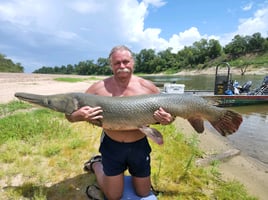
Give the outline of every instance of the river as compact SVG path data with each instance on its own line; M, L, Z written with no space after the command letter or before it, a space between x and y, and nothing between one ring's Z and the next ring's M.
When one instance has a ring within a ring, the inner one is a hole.
M243 115L243 122L238 130L234 135L228 136L228 140L232 143L234 147L240 149L244 153L258 160L262 163L268 166L268 105L256 105L252 106L234 107L228 108L235 110ZM214 90L215 75L196 75L194 76L149 76L143 77L157 83L170 83L185 84L185 90ZM242 85L246 82L250 80L252 83L251 90L258 88L261 84L263 80L265 75L247 75L243 76L237 75L233 75L231 80L236 80ZM211 129L211 131L216 133L216 131Z

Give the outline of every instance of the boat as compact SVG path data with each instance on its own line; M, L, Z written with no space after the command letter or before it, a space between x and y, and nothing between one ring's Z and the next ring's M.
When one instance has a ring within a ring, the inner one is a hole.
M185 84L167 83L164 84L163 93L174 93L190 95L197 95L202 97L212 102L217 106L221 107L242 106L261 104L268 104L268 76L266 75L261 85L256 89L251 91L250 88L253 82L247 81L244 85L240 86L237 81L233 81L231 77L230 68L229 62L219 63L216 67L215 80L214 90L185 90ZM220 65L223 65L227 67L227 72L223 74L224 73L219 73L219 68L223 66Z

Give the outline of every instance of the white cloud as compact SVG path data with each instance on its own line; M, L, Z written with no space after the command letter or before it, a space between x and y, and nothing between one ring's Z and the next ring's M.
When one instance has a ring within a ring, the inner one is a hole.
M257 31L263 34L263 36L266 36L268 32L268 8L264 8L257 11L256 12L254 15L254 17L246 19L242 19L240 24L238 27L237 33L239 33L245 35L251 35Z
M174 52L178 52L177 51L184 48L184 46L189 46L193 44L193 42L198 41L202 38L202 37L199 32L197 28L195 27L191 27L190 29L183 31L185 32L181 32L177 35L178 34L174 34L169 40L169 47L172 47Z
M102 1L94 0L83 0L79 1L74 1L70 3L70 7L76 11L83 14L93 13L97 13L102 10L103 10L103 3L100 2Z
M263 7L255 12L253 17L252 17L245 19L241 19L239 20L239 24L236 31L222 35L220 39L222 45L224 45L228 43L233 39L235 35L240 35L242 36L251 35L257 32L261 33L262 37L267 37L268 35L268 7Z
M249 3L242 8L242 10L247 11L251 10L251 9L253 5L253 3L251 2Z
M152 4L150 5L157 7L161 7L165 5L167 3L165 1L161 0L143 0L144 3L148 5L148 4Z

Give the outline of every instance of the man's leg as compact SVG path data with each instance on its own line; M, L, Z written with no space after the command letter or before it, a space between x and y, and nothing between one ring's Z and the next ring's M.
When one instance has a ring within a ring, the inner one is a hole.
M104 193L107 199L112 200L118 200L122 197L123 193L124 185L124 175L123 173L115 176L106 176L103 171L103 167L101 162L97 162L92 164L92 167L95 173L97 180L98 183L101 189Z
M140 196L144 197L149 195L151 190L151 181L150 176L146 177L138 177L132 176L132 180L135 190L135 191L138 196Z

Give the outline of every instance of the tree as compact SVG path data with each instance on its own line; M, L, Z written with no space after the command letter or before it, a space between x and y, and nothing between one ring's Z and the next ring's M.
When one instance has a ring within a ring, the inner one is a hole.
M210 59L214 59L221 55L222 53L222 48L218 40L212 39L210 39L208 43L207 55Z
M152 61L156 58L155 51L152 49L144 49L140 51L140 53L135 55L136 64L135 69L136 72L140 72L147 73L149 74L154 72L155 70L156 72L156 65L155 67Z
M245 54L247 51L247 42L244 37L240 36L241 35L236 35L232 41L232 42L226 45L224 49L224 52L227 54L231 54L233 58L234 56L235 58Z
M11 59L5 58L7 57L3 54L0 54L0 72L24 72L24 67L20 64L22 63L18 63L14 64L14 63Z
M248 42L249 50L251 52L260 52L265 50L265 39L261 37L261 34L259 33L254 33L250 38Z

